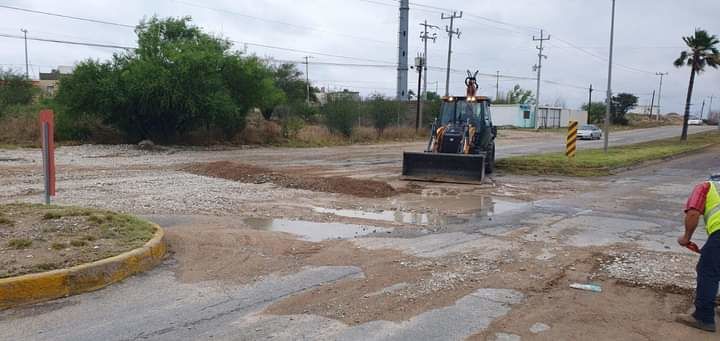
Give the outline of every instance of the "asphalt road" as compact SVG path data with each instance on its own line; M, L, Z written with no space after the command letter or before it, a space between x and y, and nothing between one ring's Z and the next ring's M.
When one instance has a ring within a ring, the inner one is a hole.
M632 144L675 137L679 138L681 131L681 127L677 126L665 126L655 128L639 129L615 132L611 132L609 139L609 146L614 146ZM497 158L552 152L560 152L565 150L565 138L562 137L555 141L551 139L544 141L534 141L531 143L525 143L521 142L517 144L512 141L500 141L497 145ZM578 150L603 148L605 142L602 140L578 140ZM711 126L691 126L689 130L689 134L694 134L708 131L717 130L717 127Z

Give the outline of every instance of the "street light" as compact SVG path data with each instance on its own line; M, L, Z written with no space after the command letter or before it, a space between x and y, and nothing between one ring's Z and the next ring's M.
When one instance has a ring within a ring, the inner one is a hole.
M610 118L612 95L612 75L613 53L614 33L615 11L615 5L616 1L612 0L611 28L610 35L610 44L609 55L608 72L607 95L606 103L607 107L604 125L605 134L604 135L604 152L607 153L608 151L609 138L610 122Z
M24 37L25 55L26 75L26 79L30 80L29 79L29 66L28 59L27 40L27 32L29 32L25 29L21 29L21 33L22 31L24 33Z

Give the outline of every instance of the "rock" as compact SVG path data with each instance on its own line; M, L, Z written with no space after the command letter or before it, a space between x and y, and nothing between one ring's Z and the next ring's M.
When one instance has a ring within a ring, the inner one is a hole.
M155 150L156 148L156 146L153 141L149 140L141 140L137 145L138 149L143 150Z
M493 340L496 341L520 341L521 337L517 335L505 333L496 333Z
M550 329L550 326L547 325L543 323L536 323L532 326L531 326L529 330L533 333L536 334L546 331Z

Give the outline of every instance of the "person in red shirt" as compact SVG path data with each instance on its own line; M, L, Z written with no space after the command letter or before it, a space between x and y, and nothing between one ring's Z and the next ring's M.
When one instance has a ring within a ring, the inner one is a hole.
M696 268L697 274L697 282L695 304L695 312L691 315L679 315L676 321L695 328L712 332L716 332L715 317L715 308L720 278L720 233L717 231L710 234L707 241L701 251L701 255ZM686 203L685 212L685 231L678 239L678 244L687 248L691 243L691 239L699 223L700 217L705 215L707 196L712 187L710 182L720 183L720 174L711 176L709 180L696 186Z

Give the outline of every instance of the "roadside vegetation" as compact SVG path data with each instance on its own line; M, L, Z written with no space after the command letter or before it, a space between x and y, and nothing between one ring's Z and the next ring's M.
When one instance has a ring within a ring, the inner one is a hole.
M720 144L720 133L714 132L690 135L687 143L679 143L675 138L615 147L610 147L607 154L601 149L579 149L574 160L570 161L563 153L551 153L536 155L513 157L497 160L498 171L519 174L536 175L556 175L585 177L590 176L604 176L611 175L614 170L630 167L644 162L661 159L685 153L698 151L711 146Z
M142 246L155 234L155 228L152 224L132 216L103 210L81 208L24 204L0 204L0 251L3 255L0 259L0 278L15 276L37 272L69 267L110 257Z
M61 77L56 96L46 99L20 73L5 72L0 87L0 127L0 145L33 146L38 144L37 114L41 108L53 108L56 114L56 138L61 143L98 143L102 144L135 143L146 139L161 144L251 144L309 146L415 139L414 121L415 111L406 104L378 95L363 101L355 92L341 91L318 96L320 90L307 84L303 74L292 64L278 64L266 59L236 51L229 40L208 34L192 24L190 17L161 19L153 17L136 26L138 49L117 54L110 60L103 61L90 59L78 63L73 73ZM439 108L439 96L432 96L426 106L424 130L429 126L433 110Z

